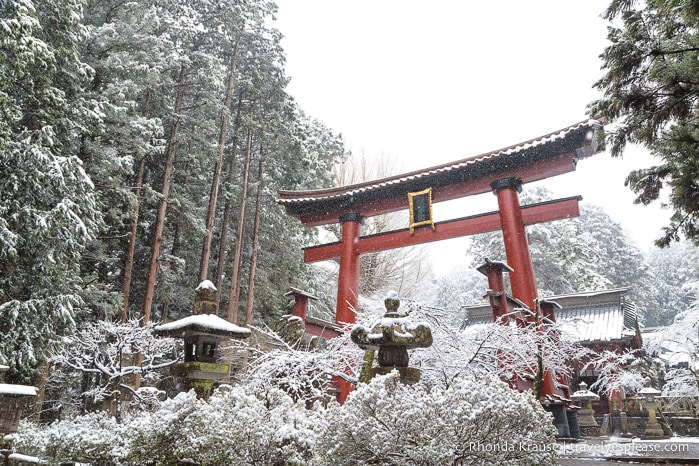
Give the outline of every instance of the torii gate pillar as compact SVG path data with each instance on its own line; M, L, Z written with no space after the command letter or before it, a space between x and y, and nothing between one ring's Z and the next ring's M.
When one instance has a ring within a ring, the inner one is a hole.
M359 240L364 219L359 213L344 213L339 218L342 230L341 235L341 244L337 298L336 323L341 328L356 321L356 314L358 307L360 272L360 261ZM347 380L338 376L333 376L333 383L338 390L337 399L342 404L355 386Z
M363 217L357 213L341 214L339 219L342 227L341 251L340 255L338 288L337 295L336 323L342 326L356 321L356 312L358 305L360 270L360 257L358 245Z
M537 297L537 290L527 237L518 197L518 193L522 191L522 181L518 178L502 178L491 183L492 190L497 196L501 226L507 262L514 269L510 274L510 280L513 296L523 302L534 312L535 308L534 302Z
M512 266L513 272L510 273L510 282L513 296L527 305L532 312L540 312L535 303L538 295L532 262L524 223L518 198L518 194L522 189L522 182L520 178L512 177L499 179L491 183L492 190L497 195L503 240L508 264ZM543 376L542 395L553 395L556 391L553 376L550 372L546 371Z

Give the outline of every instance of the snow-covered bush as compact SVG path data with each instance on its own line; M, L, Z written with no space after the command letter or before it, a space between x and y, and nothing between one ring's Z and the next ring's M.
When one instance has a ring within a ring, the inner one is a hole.
M697 377L694 371L684 368L669 369L665 375L665 384L662 388L662 395L669 397L695 397L699 396L699 388L697 385Z
M196 398L193 392L183 393L163 404L160 410L139 417L130 424L131 431L135 434L131 441L131 452L128 459L141 463L166 464L177 464L186 459L201 465L233 465L274 464L302 465L311 462L317 428L324 426L323 418L315 415L317 411L307 411L303 404L296 404L286 395L275 389L270 390L264 398L249 395L240 387L224 386L211 396L208 403Z
M446 388L452 379L465 375L480 377L487 374L506 380L511 380L517 376L528 375L539 380L544 372L571 375L573 368L570 361L582 361L594 356L591 350L581 345L569 329L558 323L537 324L533 322L523 326L515 324L514 319L507 325L492 323L473 325L458 329L449 324L444 310L408 302L414 320L425 320L431 325L434 344L429 348L413 350L410 357L411 365L422 369L421 383L430 387L437 386Z
M584 369L594 369L598 374L597 380L589 387L595 391L609 396L614 393L626 395L636 393L642 389L648 378L648 370L646 363L643 359L640 351L632 350L620 353L616 351L606 350L601 352L588 362Z
M699 299L697 299L685 310L676 315L674 321L671 325L651 334L644 338L644 346L648 353L661 359L670 366L677 369L668 373L667 381L671 386L663 390L664 394L677 394L677 396L685 396L696 391L699 386L699 374L697 370L699 366L699 334L696 330L699 326ZM694 289L699 288L699 282L688 284L687 289ZM677 366L684 366L681 371Z
M210 398L208 403L195 397L195 392L182 393L172 399L167 400L154 413L142 412L122 424L102 413L95 413L45 426L24 422L17 436L16 451L46 459L53 465L63 461L77 461L105 465L181 464L184 460L200 465L312 465L317 435L327 428L322 406L308 411L302 402L294 403L289 396L277 389L271 389L262 396L254 396L246 393L243 387L222 386Z
M551 464L557 462L554 446L556 432L550 416L529 393L518 393L508 388L506 384L492 377L478 379L463 377L457 379L446 389L436 387L429 391L419 385L407 386L399 382L397 372L382 377L376 377L368 385L362 385L351 394L344 405L329 406L326 416L328 425L317 444L319 465L367 465L372 464L395 465L510 464Z
M25 454L37 456L54 464L69 460L92 462L105 465L120 464L119 460L125 456L128 451L127 440L127 426L119 423L112 417L103 412L98 412L85 415L74 419L57 422L47 426L22 421L16 438L15 451Z
M325 403L333 398L331 376L343 374L343 369L352 361L359 359L362 354L358 347L348 342L350 336L346 335L326 341L323 350L310 350L296 347L292 342L287 342L276 333L269 329L255 328L256 332L268 340L268 345L276 349L263 351L243 341L237 343L239 347L248 352L248 365L246 373L238 375L244 381L247 392L265 394L272 386L281 389L295 401L303 400L309 406L318 401Z
M222 386L205 402L196 398L193 390L165 401L157 411L139 413L121 425L105 414L91 414L45 427L23 422L17 437L16 452L36 456L55 464L64 461L78 461L104 465L191 464L206 465L351 465L374 464L390 465L513 464L550 464L556 460L554 445L556 431L549 417L531 395L512 391L503 383L493 378L480 379L458 378L446 389L401 385L396 372L359 386L344 405L332 403L326 408L318 404L309 410L276 388L252 396L243 386Z

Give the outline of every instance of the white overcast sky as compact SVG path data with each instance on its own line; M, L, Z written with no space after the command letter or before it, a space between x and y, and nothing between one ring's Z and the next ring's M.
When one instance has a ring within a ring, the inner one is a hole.
M557 130L587 118L586 105L600 95L591 87L602 76L600 55L606 44L606 22L600 17L610 0L589 0L578 2L555 0L460 1L456 0L277 0L279 8L275 25L282 33L287 60L286 71L291 80L288 90L307 114L320 120L342 136L352 153L393 159L401 172L424 168L505 147ZM611 158L607 152L579 162L577 171L539 183L552 189L556 198L582 194L584 202L599 205L622 224L638 247L648 250L670 213L666 210L632 205L633 195L622 183L629 170L654 163L642 150L629 150L623 160ZM496 210L495 196L487 194L466 202L434 206L436 221ZM438 257L437 272L444 272L463 256L464 240L450 240L433 249Z

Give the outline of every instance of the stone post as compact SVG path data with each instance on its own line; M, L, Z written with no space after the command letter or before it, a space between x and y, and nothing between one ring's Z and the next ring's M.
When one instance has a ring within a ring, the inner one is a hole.
M649 439L664 438L665 436L663 429L657 419L656 414L657 405L655 397L660 395L660 391L651 387L646 387L637 393L644 398L643 404L648 413L649 418L644 431L643 439Z
M579 390L572 394L571 399L582 406L578 411L578 422L581 435L586 436L594 436L599 434L599 425L594 417L594 411L592 407L592 401L597 401L601 398L597 394L589 390L587 385L584 381L579 384Z

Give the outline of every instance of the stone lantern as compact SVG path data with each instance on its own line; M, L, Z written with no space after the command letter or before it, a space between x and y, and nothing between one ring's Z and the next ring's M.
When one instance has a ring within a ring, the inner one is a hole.
M212 282L205 280L195 289L194 315L155 327L153 332L157 335L184 339L184 362L174 365L172 369L173 373L184 378L186 389L194 389L199 398L208 399L214 382L227 377L229 370L229 365L218 362L218 350L222 341L228 339L243 339L249 337L251 333L249 329L240 327L221 318L216 315L218 307L215 301L215 295L216 289Z
M659 438L665 437L662 427L658 421L656 415L657 404L655 398L661 394L660 391L652 387L648 386L639 391L637 395L643 398L643 403L648 413L648 421L645 428L643 437L644 439Z
M595 393L589 390L587 385L584 381L579 384L579 390L571 395L571 399L583 407L578 412L578 422L582 436L590 436L597 435L599 431L599 425L594 417L594 411L592 407L592 401L599 401L600 397Z
M395 368L400 373L401 379L404 383L416 383L420 377L420 369L408 367L409 357L407 350L421 347L424 348L432 345L432 338L431 329L427 323L414 323L403 313L398 312L400 301L396 292L390 292L385 301L386 313L369 328L358 326L351 331L351 340L361 348L368 351L378 351L378 360L379 366L370 370L370 378L378 374L388 374Z

